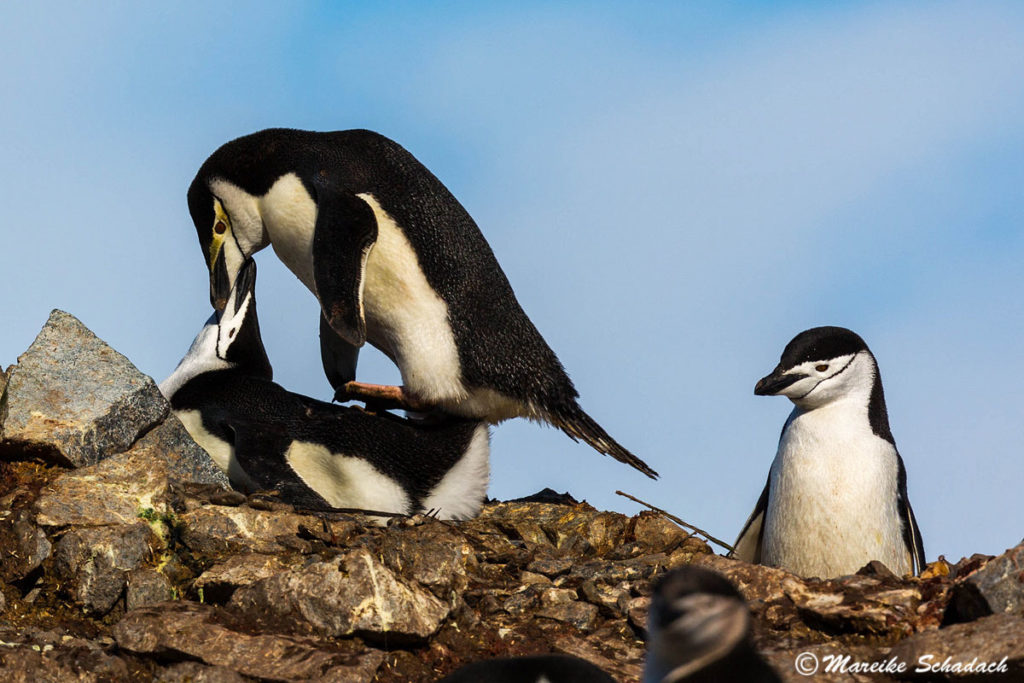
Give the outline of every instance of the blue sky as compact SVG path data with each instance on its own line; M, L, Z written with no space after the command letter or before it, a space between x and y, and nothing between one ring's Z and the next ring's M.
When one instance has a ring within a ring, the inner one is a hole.
M0 318L0 363L15 362L55 306L70 311L159 381L173 369L209 312L206 272L185 203L187 185L206 156L228 139L273 125L317 129L372 128L399 141L438 175L476 218L527 311L570 372L592 417L663 475L657 483L549 428L517 420L492 430L493 496L514 498L551 485L606 509L638 510L613 492L623 489L731 541L763 487L789 401L752 396L754 382L773 368L788 339L811 325L838 324L859 331L879 358L894 434L908 467L910 492L930 558L1001 552L1024 536L1024 401L1021 397L1024 279L1024 7L1010 3L657 3L615 4L543 3L176 3L172 5L48 3L0 9L0 193L4 306ZM258 256L260 320L277 379L292 390L327 399L316 340L317 304L269 250ZM359 374L364 381L397 381L397 372L377 352L363 351Z

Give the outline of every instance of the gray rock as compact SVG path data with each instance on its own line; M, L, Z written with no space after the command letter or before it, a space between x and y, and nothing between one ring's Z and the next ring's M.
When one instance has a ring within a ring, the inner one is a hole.
M282 681L314 679L336 666L350 664L349 658L340 652L319 647L314 640L277 635L252 635L236 631L229 626L230 618L217 608L193 603L166 603L129 612L112 630L120 648L141 655L150 655L160 658L193 659L214 667L224 667L240 674L265 680Z
M54 571L64 584L64 589L76 603L91 613L106 614L122 596L127 582L128 572L139 567L151 554L156 540L148 524L139 522L130 526L111 526L73 529L60 538L54 549Z
M55 309L40 333L13 370L6 391L6 415L3 426L3 450L27 453L56 463L75 467L93 464L111 455L125 451L144 433L163 420L170 409L152 379L139 372L127 359L100 340L73 316Z
M1017 614L1003 613L985 617L972 622L924 632L903 640L890 650L888 657L894 657L908 664L905 678L945 681L1019 682L1024 678L1024 617ZM980 664L1003 665L1004 671L981 673L963 670L972 660L974 669ZM962 671L948 670L914 671L922 665L930 667L946 664L949 670L957 663ZM921 661L926 656L931 658Z
M141 568L128 572L126 590L126 609L130 611L137 608L155 604L173 599L174 595L174 590L170 580L161 572L151 568Z
M1024 611L1024 543L985 563L980 569L955 584L947 613L947 621L953 623L969 621L993 614Z
M231 487L227 476L204 450L194 441L180 421L173 413L169 413L162 423L147 433L132 446L133 451L149 451L166 463L169 477L173 481L216 485L228 490Z
M275 575L236 591L230 603L238 612L289 628L301 633L313 633L330 638L354 635L396 643L422 641L435 633L449 613L449 606L418 586L405 583L365 548L354 548L333 559Z
M6 390L9 378L9 373L13 370L13 366L9 366L4 372L0 372L0 407L3 404L3 396ZM0 408L0 425L2 425L2 420L3 410Z

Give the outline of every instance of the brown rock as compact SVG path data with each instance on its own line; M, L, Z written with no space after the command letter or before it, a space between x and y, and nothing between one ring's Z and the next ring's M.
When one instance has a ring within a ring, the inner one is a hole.
M159 683L244 683L247 679L228 667L218 666L209 666L193 661L187 661L170 666L157 673L155 680Z
M237 589L257 582L287 570L292 566L278 556L255 553L247 553L233 556L209 568L194 581L193 588L197 593L202 592L203 600L207 602L220 603L226 602Z
M588 632L595 628L598 618L598 608L590 603L576 601L555 602L541 608L535 613L537 617L545 618L566 623L581 631Z
M692 535L657 512L643 511L630 521L630 532L636 543L643 547L646 553L663 553L670 554Z
M1024 679L1024 615L1001 613L966 623L918 634L904 640L890 650L888 655L908 664L906 678L914 680L1016 682ZM989 668L978 671L979 666ZM975 671L967 671L968 666Z
M573 560L569 557L558 555L551 551L538 552L533 560L526 566L529 571L552 577L564 574L572 568L573 564Z
M246 676L275 681L301 680L319 677L335 666L349 664L350 657L310 640L278 635L252 635L233 630L229 616L217 608L193 603L166 603L129 612L114 628L113 633L120 648L141 655L150 655L162 658L193 658L207 665L226 668Z
M277 513L244 507L210 506L200 507L179 517L182 528L182 541L193 551L203 553L248 552L271 554L289 550L291 539L298 540L299 527L313 525L314 519L293 513Z
M947 623L957 623L969 621L988 615L1011 612L1024 613L1024 541L1002 555L990 560L974 572L957 581L954 585L946 617Z
M131 610L141 607L171 600L174 596L174 590L170 580L163 573L151 568L142 568L128 572L126 590L126 610Z
M293 631L332 637L355 635L375 639L387 638L390 643L422 641L435 633L449 613L449 606L415 584L406 584L364 548L354 548L329 561L317 562L302 568L280 573L237 590L229 603L241 614L271 622Z
M51 645L14 645L0 646L0 672L5 683L63 683L67 681L78 681L82 683L100 683L130 680L129 670L124 661L96 649L85 647L55 647Z
M424 524L405 528L392 528L382 537L380 553L385 564L400 575L427 587L439 598L448 599L452 591L461 592L467 585L467 564L471 562L475 565L476 561L473 549L464 536L448 524L431 520Z
M97 465L65 473L44 489L36 503L37 523L49 527L116 525L135 524L143 514L154 519L168 514L168 476L166 464L157 454L145 449L121 454L105 460Z
M128 572L139 567L152 553L152 548L157 541L148 525L144 521L128 526L112 526L74 529L63 535L54 548L54 571L65 583L65 589L76 603L92 613L106 614L122 596L126 585Z
M32 521L32 514L25 509L14 511L6 511L6 516L0 520L0 559L0 581L9 582L20 580L39 568L43 561L50 556L52 545L45 535Z

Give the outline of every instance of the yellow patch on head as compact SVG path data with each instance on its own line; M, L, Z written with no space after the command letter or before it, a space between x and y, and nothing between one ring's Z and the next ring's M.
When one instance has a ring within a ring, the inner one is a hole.
M214 198L215 219L212 228L212 237L209 250L209 261L212 267L221 249L225 240L231 232L231 222L219 199Z

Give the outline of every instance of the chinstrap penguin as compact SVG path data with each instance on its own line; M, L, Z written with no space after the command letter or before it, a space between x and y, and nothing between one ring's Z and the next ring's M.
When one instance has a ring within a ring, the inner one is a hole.
M251 491L277 491L283 501L308 509L351 508L405 514L431 511L440 519L465 519L477 515L485 498L489 475L489 437L486 423L454 417L427 423L322 402L287 391L272 381L272 370L261 340L255 302L255 262L244 261L224 307L208 321L175 371L159 387L190 434L228 474L235 487Z
M434 406L448 413L494 423L520 416L548 423L654 478L656 473L607 434L577 403L578 394L562 365L521 308L508 281L475 222L439 180L406 150L384 136L363 129L325 133L272 128L225 143L205 161L188 190L188 204L211 275L211 302L221 311L243 260L268 245L321 303L320 338L324 370L339 400L391 399L420 411ZM354 382L358 349L366 341L385 352L401 370L403 387L385 387Z
M594 664L580 658L566 655L536 655L530 656L498 658L471 663L442 679L436 683L616 683L613 678Z
M734 681L746 683L780 683L781 679L756 651L751 640L751 620L749 610L742 596L728 580L715 572L698 567L686 566L665 574L655 586L648 617L648 651L642 683L717 683L721 681Z
M796 405L785 423L765 488L736 542L733 556L745 561L778 567L799 575L826 578L851 574L876 559L898 574L917 574L924 567L924 551L919 529L908 498L906 471L891 434L877 361L863 340L855 332L839 327L818 327L800 333L787 345L776 368L756 384L755 395L784 395Z

